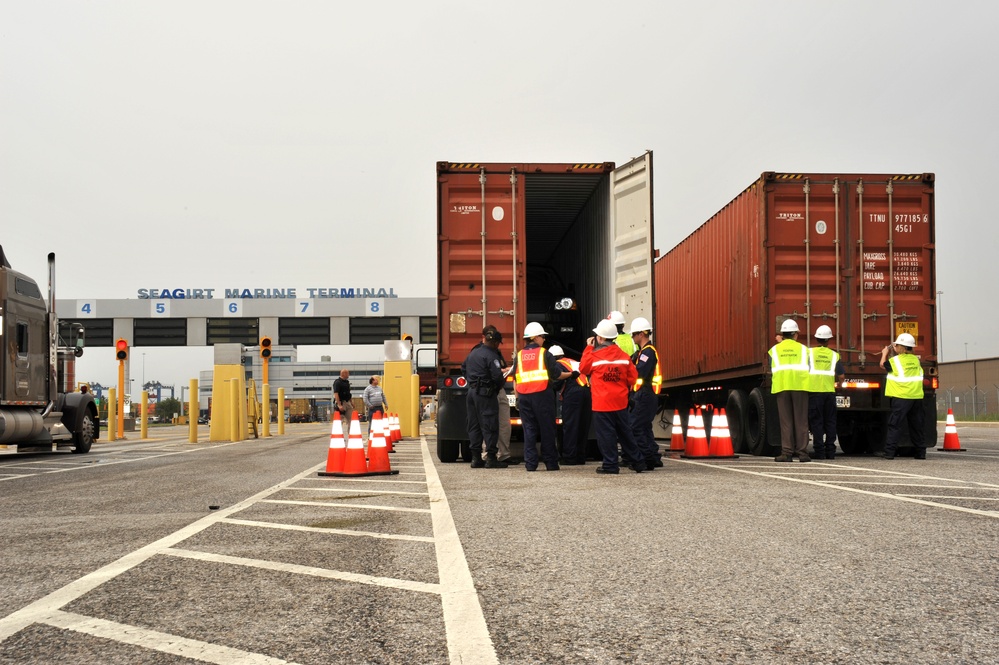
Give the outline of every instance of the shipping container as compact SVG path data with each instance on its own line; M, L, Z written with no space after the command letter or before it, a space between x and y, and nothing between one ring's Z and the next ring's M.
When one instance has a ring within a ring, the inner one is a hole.
M466 390L460 367L488 323L496 326L505 338L500 351L510 360L523 345L521 334L528 321L539 321L549 333L549 343L562 345L568 356L578 358L595 324L615 308L629 317L653 317L652 248L652 152L648 152L618 168L611 162L581 163L499 163L437 162L438 225L438 311L437 408L438 458L446 462L457 460L459 452L468 460L465 400Z
M692 405L726 407L735 448L767 455L780 448L775 405L766 380L769 350L784 319L794 319L802 330L798 340L809 346L817 326L829 325L835 336L829 345L841 354L847 380L837 388L839 442L845 452L871 452L883 447L889 406L884 395L885 371L879 366L880 350L904 331L915 336L926 379L927 441L935 442L935 394L937 371L934 175L791 174L767 172L654 264L656 296L655 343L664 358L663 406L670 416L676 408L684 421Z

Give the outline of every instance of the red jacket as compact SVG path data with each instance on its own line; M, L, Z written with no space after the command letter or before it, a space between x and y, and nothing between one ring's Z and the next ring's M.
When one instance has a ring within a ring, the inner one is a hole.
M630 389L637 379L637 370L627 354L613 342L597 348L586 346L579 367L580 373L588 376L590 381L593 411L602 412L617 411L627 409Z

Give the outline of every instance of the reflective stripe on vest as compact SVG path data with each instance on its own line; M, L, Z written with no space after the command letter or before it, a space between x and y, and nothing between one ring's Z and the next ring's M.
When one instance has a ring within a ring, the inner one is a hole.
M645 348L651 348L656 354L656 364L654 373L651 379L651 384L654 394L658 395L660 393L662 381L662 377L658 352L652 344L648 344L640 349L639 350L639 356ZM637 392L644 384L643 380L640 376L636 381L634 389Z
M786 339L770 349L769 353L772 363L772 394L790 390L807 391L809 379L808 348L793 339Z
M517 353L517 371L515 375L516 392L520 394L528 394L544 391L548 386L548 373L544 365L545 348L538 347L531 349L524 349Z
M576 371L572 366L571 361L565 358L561 358L557 360L557 363L564 367L566 371L572 372ZM580 374L575 380L577 384L583 387L588 387L588 382L587 377Z
M839 359L838 353L826 347L809 348L810 368L808 392L829 393L835 392L835 369Z
M914 355L908 353L892 357L889 362L894 372L887 375L885 396L909 399L921 399L923 395L923 371L918 358Z

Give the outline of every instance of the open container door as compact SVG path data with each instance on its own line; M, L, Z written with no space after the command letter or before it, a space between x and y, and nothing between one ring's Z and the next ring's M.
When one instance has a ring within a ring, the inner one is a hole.
M622 312L629 325L633 319L640 316L654 322L653 271L653 251L652 152L648 151L641 156L615 169L611 175L611 200L613 264L613 308Z

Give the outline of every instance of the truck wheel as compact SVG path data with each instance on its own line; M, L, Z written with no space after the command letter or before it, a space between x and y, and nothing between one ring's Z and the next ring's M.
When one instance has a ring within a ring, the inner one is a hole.
M746 410L746 442L750 452L754 455L761 456L767 454L767 427L765 401L762 391L758 388L754 388L748 395L748 406Z
M459 442L455 440L438 440L437 449L437 455L439 460L443 463L452 463L457 461L459 450Z
M74 453L80 454L84 454L89 452L94 441L94 423L90 413L85 413L79 430L75 433L74 438L76 445L73 450Z
M744 390L730 390L725 407L734 453L744 453L748 452L746 432L746 416L749 398Z

